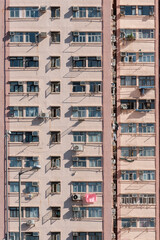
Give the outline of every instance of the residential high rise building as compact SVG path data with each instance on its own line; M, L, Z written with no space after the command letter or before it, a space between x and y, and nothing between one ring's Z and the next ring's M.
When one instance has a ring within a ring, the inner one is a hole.
M115 240L159 240L159 61L159 1L149 0L100 0L76 1L27 0L23 3L17 0L1 0L0 7L0 34L1 38L0 47L1 51L0 60L1 79L0 88L1 97L0 114L1 123L0 127L1 135L0 141L1 157L0 178L1 182L0 239L13 240Z

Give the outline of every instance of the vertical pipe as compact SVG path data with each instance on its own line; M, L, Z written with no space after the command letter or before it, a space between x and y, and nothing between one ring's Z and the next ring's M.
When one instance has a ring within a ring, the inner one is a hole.
M7 129L5 134L6 146L6 239L9 240L9 236L8 225L8 133Z
M21 172L19 172L19 240L21 240Z

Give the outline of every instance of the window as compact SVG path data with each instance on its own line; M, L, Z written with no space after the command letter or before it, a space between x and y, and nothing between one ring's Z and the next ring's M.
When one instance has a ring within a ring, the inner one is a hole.
M139 203L142 204L155 204L156 203L155 194L140 194L139 197Z
M57 218L55 219L60 219L61 215L61 208L59 207L52 207L52 218L54 219Z
M139 123L139 132L142 133L154 133L155 131L155 124L153 123Z
M34 43L38 42L38 37L39 33L37 32L10 32L10 42L19 42L17 43L25 42Z
M51 240L61 240L61 236L60 232L51 232Z
M90 90L89 91L93 93L101 93L102 91L102 82L92 82L88 83L90 84Z
M140 218L139 221L139 227L146 227L144 228L149 227L155 227L155 218Z
M120 6L120 15L136 15L136 6Z
M28 168L29 167L33 167L37 165L39 165L38 157L25 157L25 162L24 167Z
M101 42L102 41L101 38L101 33L99 32L89 32L88 35L88 42Z
M144 39L150 38L154 38L154 29L139 29L139 38L143 38L141 39L145 38Z
M10 215L11 218L18 218L19 216L19 208L17 207L9 207ZM21 215L23 218L23 208L21 208Z
M154 6L138 6L138 15L148 15L153 16L154 14Z
M155 61L154 57L154 53L139 53L139 62L154 62Z
M86 132L73 132L73 142L86 142Z
M60 57L51 57L51 68L60 68Z
M136 194L122 194L121 197L121 204L138 204L138 195Z
M101 117L102 116L101 107L88 107L88 117L92 117L90 118L94 117L97 118L97 117Z
M73 42L86 42L86 33L84 32L74 32L72 33L73 37Z
M25 67L26 68L30 68L34 67L35 68L39 67L39 58L37 57L10 57L10 67L14 67L21 68Z
M121 133L136 133L136 124L134 123L122 123L121 126Z
M73 7L73 18L86 18L86 8L84 7Z
M25 132L25 142L29 143L32 142L39 142L39 136L37 131L33 131L35 132Z
M39 240L39 233L37 232L32 232L34 233L28 232L26 234L25 232L26 238L26 240Z
M11 132L10 137L10 142L23 142L23 132Z
M86 86L85 82L72 82L72 92L85 92L86 90Z
M153 76L140 76L139 79L139 86L155 86L155 77Z
M9 157L10 163L10 167L18 167L18 168L22 167L22 162L21 158L20 161L18 157Z
M51 182L51 193L53 194L62 192L61 191L61 183L59 182Z
M26 218L39 218L39 207L25 207Z
M88 18L101 18L101 7L89 7L88 10Z
M88 132L88 142L102 142L102 133L100 132Z
M15 82L11 82L9 83L10 85L10 92L23 92L23 82L17 82L19 81Z
M38 18L39 16L39 11L38 7L29 7L25 8L25 17L28 18Z
M73 187L73 192L86 192L86 188L87 184L86 182L74 182L72 183Z
M31 82L27 82L27 92L39 92L39 83L36 81L33 82L32 80Z
M17 182L10 182L9 186L10 184L10 192L19 192L19 183Z
M136 107L136 100L121 100L121 108L122 110L126 110L135 109Z
M56 132L51 132L51 143L60 143L61 140L61 136L59 131L54 131Z
M102 216L102 208L100 207L89 207L88 210L89 208L89 213L88 217L91 218L101 218Z
M73 218L86 218L87 216L87 208L85 207L74 207L72 208L73 210Z
M122 221L122 228L128 228L133 227L137 227L137 219L133 218L123 218Z
M60 111L60 107L51 107L51 118L60 118L60 114L61 112Z
M51 82L51 92L54 93L59 93L60 91L60 82Z
M72 66L75 67L79 68L82 67L86 67L86 57L72 57Z
M122 76L120 77L121 79L121 86L136 86L136 76Z
M155 147L141 147L139 150L139 155L140 157L147 156L155 156Z
M88 185L88 192L102 192L102 183L100 182L89 182Z
M90 157L88 158L89 160L89 167L101 167L102 165L102 158L100 157Z
M102 240L102 233L100 232L89 232L88 235L89 236L89 240Z
M137 151L136 147L121 147L121 156L124 157L136 157L137 155Z
M9 235L9 240L19 240L19 232L10 232ZM22 239L23 239L23 238L22 237Z
M124 63L131 62L136 62L136 53L121 52L121 62L126 62Z
M155 109L155 100L139 100L139 109Z
M10 7L10 18L19 18L20 16L20 8L18 7Z
M121 171L121 179L124 180L136 180L137 179L137 175L136 171L132 171L128 170L129 171Z
M73 167L86 167L86 157L74 157L73 160Z
M60 18L60 7L51 7L51 18Z
M60 32L51 32L51 42L54 43L60 43Z
M51 156L51 168L60 168L61 164L61 157L59 156Z
M26 117L34 117L38 116L38 107L25 107Z
M38 193L39 191L39 189L38 182L25 182L25 192L28 193L34 192Z
M123 40L125 38L127 40L132 40L136 39L136 29L120 29L120 35Z
M74 233L73 231L72 236L73 234L73 240L87 240L87 233L83 232L76 232Z
M72 107L73 115L73 117L77 118L86 117L86 111L87 111L86 107Z
M89 69L91 67L101 67L101 57L88 57L88 65Z
M140 180L144 181L155 180L155 171L148 170L144 171L146 170L142 171L139 171L139 176Z
M9 107L10 110L9 115L11 117L23 117L23 107Z

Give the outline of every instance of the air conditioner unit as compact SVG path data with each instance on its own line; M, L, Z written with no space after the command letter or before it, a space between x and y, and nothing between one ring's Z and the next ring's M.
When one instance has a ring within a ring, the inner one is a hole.
M120 13L121 16L124 16L125 14L125 10L121 10Z
M84 150L84 146L81 144L74 144L73 146L73 150L76 151L83 151Z
M31 226L31 225L35 225L35 221L33 220L28 220L26 223L26 225Z
M112 210L112 215L115 215L116 213L116 209L114 207Z
M73 9L72 7L73 11L79 11L79 7L73 7Z
M37 187L39 186L39 183L37 182L32 182L32 186Z
M22 159L22 157L17 157L17 161L21 161Z
M97 7L97 11L101 11L101 7Z
M40 9L41 12L46 12L46 6L41 6Z
M37 131L33 131L32 134L32 136L38 136L38 132Z
M20 81L19 80L18 85L23 85L23 83L24 82Z
M78 232L74 232L72 233L73 237L78 237Z
M73 57L74 62L75 61L78 61L79 59L79 57Z
M112 233L112 239L115 239L116 238L116 234L114 233Z
M73 36L79 36L79 32L73 32Z
M98 111L101 111L101 107L96 107L97 112Z
M116 60L113 60L111 64L114 68L116 65Z
M80 83L81 87L82 86L86 85L86 82L82 81Z
M126 57L126 52L122 52L120 53L121 57Z
M33 61L38 61L39 59L39 57L35 56L37 57L33 57Z
M41 118L46 118L47 116L47 114L42 112L39 114L40 119Z
M121 104L121 109L124 109L122 110L128 109L128 108L127 104Z
M34 81L34 85L39 85L39 82L38 81Z
M28 199L32 199L33 198L33 194L28 194L27 197Z
M150 12L149 15L150 16L154 16L154 12Z
M112 19L115 20L116 20L116 15L112 15Z
M98 60L101 60L101 56L99 56L95 58Z
M116 42L116 36L112 35L111 37L111 41L114 42Z
M74 207L72 208L73 212L77 212L80 211L80 207Z
M75 201L80 201L81 199L81 195L79 194L73 194L72 196L72 200Z
M114 164L116 164L116 159L112 159L112 164L116 165Z
M40 35L41 38L46 38L47 36L47 32L41 32Z

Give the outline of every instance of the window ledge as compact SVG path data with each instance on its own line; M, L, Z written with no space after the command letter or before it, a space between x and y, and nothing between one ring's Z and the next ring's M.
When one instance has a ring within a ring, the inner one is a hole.
M93 222L94 221L99 222L100 221L101 222L102 221L102 217L98 218L93 218L89 217L91 218L87 217L89 218L85 217L87 218L72 218L73 221L89 221Z
M17 120L20 119L18 120L23 120L24 119L25 120L30 119L34 119L38 117L39 116L36 116L32 117L8 117L8 119L12 119L15 120L13 119Z
M27 68L23 67L10 67L7 69L12 70L16 70L21 71L19 70L24 71L25 69L25 71L29 70L27 71L35 71L39 70L39 67L25 67Z
M39 92L10 92L7 94L12 95L28 95L26 96L33 95L37 95L38 97Z
M60 195L62 193L58 192L51 192L51 195Z
M39 141L38 143L30 142L26 143L28 142L9 142L10 145L13 145L11 144L16 145L22 145L20 146L24 145L28 145L35 146L39 145Z
M60 94L60 92L50 92L50 94Z
M102 17L99 17L95 18L97 17L93 18L89 18L87 17L79 18L73 17L72 16L71 21L102 21Z
M102 46L102 42L72 42L71 41L70 46L75 46L73 45L78 46L80 46L78 45L83 46L83 45L86 46L92 46L96 45L97 48L97 45Z
M14 17L16 18L9 17L8 20L11 21L38 21L39 19L39 17L31 18L26 18L16 17L18 18Z
M57 44L61 44L61 42L51 42L51 45Z
M136 208L137 207L141 207L148 208L150 206L151 208L151 206L155 207L157 205L155 204L142 204L136 203L138 204L130 204L120 203L120 206L123 207L132 207Z
M121 183L130 183L134 184L132 183L139 184L144 184L155 183L156 180L145 180L147 181L141 180L120 180Z
M71 70L72 71L77 71L75 72L82 71L80 72L87 71L91 72L94 71L102 71L102 67L79 67L81 68L76 67L72 67Z
M54 220L61 220L61 218L59 217L52 217L49 219Z
M49 19L53 20L60 19L60 17L52 17Z
M70 170L73 171L89 171L102 172L102 167L71 167Z
M59 69L61 68L59 67L51 67L50 69L52 70Z
M24 42L10 42L9 41L8 46L38 46L38 43Z

